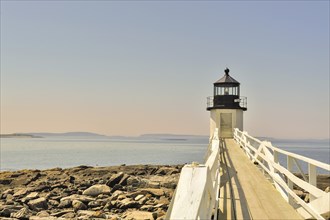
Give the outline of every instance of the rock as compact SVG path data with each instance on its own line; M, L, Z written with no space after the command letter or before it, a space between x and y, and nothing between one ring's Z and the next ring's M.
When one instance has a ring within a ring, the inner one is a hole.
M118 208L119 207L121 209L133 208L137 208L141 205L139 203L135 201L130 199L131 198L126 198L120 201L119 202Z
M141 180L137 177L130 176L127 180L127 185L135 187L139 186L141 181L139 181Z
M5 217L10 217L12 210L11 210L7 208L1 208L0 211L0 216Z
M46 210L48 208L47 199L43 197L29 201L29 203L28 204L31 209L37 211L42 210Z
M127 198L125 194L122 194L118 196L117 200L122 200Z
M14 198L12 194L7 194L5 198L6 198L6 201L13 200Z
M100 194L110 194L110 187L104 184L97 184L95 185L94 185L90 187L84 191L83 190L83 195L94 196L94 197L99 195Z
M25 207L19 210L19 211L15 213L11 213L10 217L20 219L29 219L29 217L31 214L31 212Z
M165 194L164 190L160 189L146 188L142 189L139 191L149 193L155 196L161 196Z
M67 199L69 200L64 200L59 203L57 207L61 209L66 208L67 208L71 207L72 203L72 200Z
M146 187L153 188L160 188L160 183L159 182L155 182L149 181L146 186Z
M73 184L75 180L75 177L73 176L69 176L69 182Z
M75 218L75 213L73 212L69 212L65 214L60 217L63 218L70 219Z
M166 212L162 210L158 210L157 213L157 220L164 219L165 219Z
M162 167L158 169L155 174L160 175L166 175L169 170L168 168Z
M12 189L9 189L5 190L2 194L2 195L13 194L14 192L14 190Z
M101 206L101 201L92 201L88 203L88 207L93 208Z
M36 187L32 189L34 190L30 190L33 191L41 192L44 191L52 189L51 188L51 186L45 185L43 184Z
M86 210L87 208L87 206L82 202L78 200L73 200L72 204L72 208L73 207L75 211L82 210Z
M20 189L13 194L14 197L20 197L25 195L28 191L26 188L22 188L24 189Z
M138 195L133 199L136 201L137 201L143 198L145 196L141 194L140 194Z
M140 209L140 210L147 211L152 211L153 210L153 206L151 205L143 205Z
M330 186L328 186L325 190L325 192L328 192L326 193L330 192Z
M34 216L32 216L28 219L31 220L57 220L58 218L50 216L46 217Z
M26 180L23 184L23 185L27 185L34 181L35 181L40 177L41 177L40 171L39 170L35 170L34 173L31 174L31 177L26 179Z
M51 216L59 217L65 215L65 214L73 212L75 210L69 209L65 209L67 210L58 211L60 212L51 213Z
M300 197L300 198L304 200L306 196L306 193L302 192L304 191L298 190L293 190L296 195Z
M305 197L304 201L307 203L309 202L309 199L310 197L308 193Z
M59 206L59 202L57 200L49 199L48 202L49 205L54 207L58 207Z
M41 211L39 212L38 212L36 216L41 217L47 217L51 215L46 211Z
M60 199L61 202L65 200L68 200L72 202L73 200L77 200L81 201L85 203L87 203L91 201L92 201L96 200L92 197L84 195L72 194L74 195L72 195L65 197L64 197Z
M115 191L123 188L121 185L117 184L115 185L114 185L110 192L111 193L115 192Z
M125 217L125 219L134 219L153 220L158 217L156 216L157 214L149 212L143 211L132 211L128 213L127 213Z
M169 199L164 196L162 196L161 198L160 196L159 203L162 203L166 205L169 205L170 201L168 200Z
M14 180L12 179L8 179L10 178L6 179L0 179L0 184L4 185L8 185Z
M32 192L25 197L29 199L33 199L37 198L37 197L39 193L37 192Z
M126 174L123 175L125 176L123 176L118 184L124 186L128 185L127 184L127 180L130 176Z
M26 203L27 202L31 200L32 199L33 199L37 198L39 193L37 192L31 192L31 193L26 196L26 197L22 199L22 202Z
M93 211L85 210L82 210L78 211L78 216L85 216L89 218L104 218L107 216L101 211Z
M113 187L114 185L119 183L124 176L124 173L122 172L119 173L112 176L111 177L109 180L110 181L107 181L106 185L111 186L109 187Z

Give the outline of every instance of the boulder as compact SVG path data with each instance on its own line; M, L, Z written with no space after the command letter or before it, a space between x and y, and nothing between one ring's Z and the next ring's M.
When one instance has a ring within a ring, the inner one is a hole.
M71 206L72 204L72 200L68 200L70 199L66 200L63 200L59 203L57 207L61 209L66 208L72 207Z
M143 198L145 196L141 194L140 194L138 195L133 199L136 201L137 201Z
M28 204L31 209L37 211L42 210L46 210L48 208L47 199L43 197L29 201L29 203Z
M127 184L127 181L130 176L126 174L124 174L124 175L121 179L118 184L124 186L128 185Z
M141 181L140 182L140 178L132 176L130 176L127 180L127 185L135 187L138 187L139 186Z
M72 208L73 207L75 211L82 210L86 210L87 208L87 206L82 202L78 200L73 200L72 204Z
M31 213L28 208L25 207L19 210L19 211L15 213L11 213L10 217L12 218L23 219L29 219L29 217L31 214Z
M107 183L105 184L109 186L112 187L120 182L123 177L124 177L124 173L122 172L119 173L112 176L111 177L107 182Z
M120 209L134 208L138 208L140 205L139 203L129 198L126 198L122 200L118 202L119 203L118 206Z
M143 211L131 211L126 214L125 219L133 219L154 220L156 217L157 219L157 214L155 213Z
M78 213L77 213L79 217L83 217L82 216L86 217L86 219L91 218L106 218L106 215L102 212L104 211L95 211L83 210L79 210Z
M41 217L47 217L51 215L46 211L41 211L37 213L36 216Z
M163 196L165 194L164 190L160 189L149 188L146 188L142 189L139 191L151 194L155 196Z
M149 181L146 186L146 187L151 188L160 188L160 183L158 182Z
M90 187L84 191L83 190L83 195L92 196L94 197L99 195L100 194L110 194L110 187L104 184L97 184L95 185L94 185Z
M74 219L75 217L75 213L73 212L69 212L61 216L61 218L70 219Z
M31 192L31 193L26 196L26 197L22 199L22 202L26 203L27 202L33 199L36 199L37 198L39 193L37 192Z
M75 210L69 209L65 209L67 210L64 210L57 212L52 213L51 216L59 217L64 215L68 213L71 213Z
M25 197L29 199L33 199L37 198L39 193L37 192L32 192Z
M25 195L25 193L26 195L28 191L27 188L20 188L22 189L18 189L13 195L15 197L20 197Z
M115 192L115 191L123 188L121 185L117 184L113 186L110 192L111 193Z
M92 197L84 195L72 194L74 195L72 195L65 197L61 198L60 200L61 202L67 200L71 201L72 202L73 200L77 200L81 201L85 203L87 203L91 201L92 201L96 200Z
M12 212L13 211L7 208L0 208L0 216L5 217L10 217L10 216Z
M92 201L88 203L88 207L93 208L98 207L102 205L102 201L96 200L98 201Z
M9 189L5 190L2 194L2 195L13 194L14 194L14 190L12 189Z

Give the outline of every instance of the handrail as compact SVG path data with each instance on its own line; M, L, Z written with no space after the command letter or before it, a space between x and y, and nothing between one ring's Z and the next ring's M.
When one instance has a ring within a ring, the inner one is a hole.
M261 141L236 128L234 130L234 140L242 147L249 159L258 164L272 179L276 188L290 205L294 206L301 215L306 218L312 217L318 219L325 219L330 217L330 193L317 188L317 168L318 168L330 171L330 165L319 161L286 151L273 146L270 142L265 141ZM293 185L297 185L305 191L309 193L309 202L306 202L297 195L293 189ZM307 178L300 165L299 160L308 163L308 178ZM287 166L285 167L280 164L278 159L280 154L287 157ZM292 171L295 164L303 178L303 179L298 178Z
M219 200L220 174L219 170L220 164L220 148L219 146L220 142L218 136L218 131L216 128L213 137L210 141L207 152L205 164L192 163L183 167L180 176L178 184L170 204L166 214L165 219L210 219L214 213L213 219L217 219L217 211L213 212L217 209Z

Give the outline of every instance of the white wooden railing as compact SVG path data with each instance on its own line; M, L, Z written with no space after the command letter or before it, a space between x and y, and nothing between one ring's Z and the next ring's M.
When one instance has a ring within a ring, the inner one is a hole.
M242 132L236 128L234 131L234 138L241 147L252 162L259 164L263 171L269 175L276 188L290 205L291 205L305 218L327 219L330 215L330 193L317 188L317 170L322 169L328 172L330 171L330 165L296 154L285 151L275 147L269 142L265 141L261 141L251 136L246 131ZM307 203L297 195L293 189L294 184L309 193L309 200ZM300 163L307 163L308 169L308 177L303 171ZM287 166L282 166L279 162L279 157L286 157ZM295 166L297 171L301 174L302 179L297 177L293 172Z
M217 209L219 200L220 172L220 150L219 145L220 143L218 135L218 130L216 129L213 136L210 140L204 164L192 163L183 167L181 172L179 181L166 215L165 219L210 219L213 215L213 219L217 219Z

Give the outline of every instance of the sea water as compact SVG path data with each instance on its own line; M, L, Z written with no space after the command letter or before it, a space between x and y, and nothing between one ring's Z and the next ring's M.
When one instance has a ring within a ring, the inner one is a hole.
M152 139L143 139L139 138L135 139L85 138L66 137L48 137L44 138L0 138L0 170L39 169L45 169L57 167L66 168L82 165L97 166L109 166L125 164L127 165L142 164L156 164L165 165L182 164L194 162L202 163L208 146L208 138L168 140ZM284 150L301 155L329 164L330 158L329 140L277 140L272 140L273 145ZM280 158L280 162L285 165L286 161L286 157ZM302 164L303 169L307 171L307 164Z
M208 139L191 141L187 140L143 140L139 139L121 140L116 140L100 138L57 138L1 138L1 160L0 165L1 170L36 169L44 169L58 167L65 168L82 165L97 166L108 166L126 164L126 165L143 164L179 164L190 163L194 161L201 162L206 151L208 143Z

